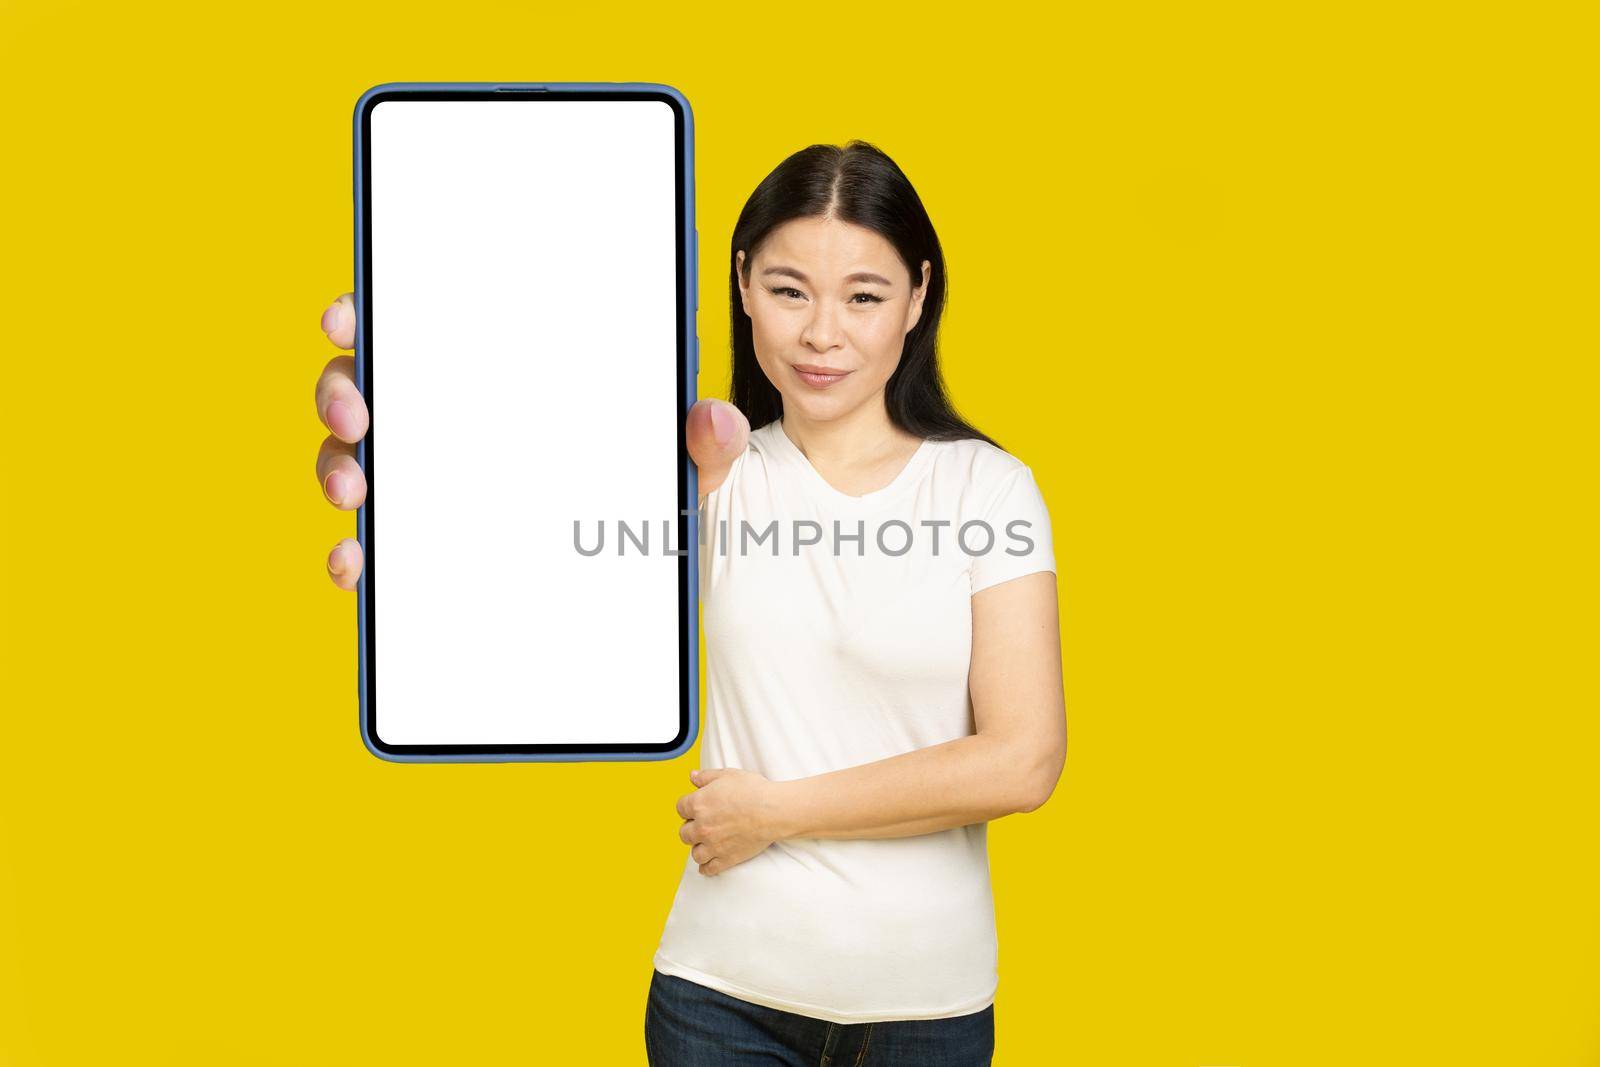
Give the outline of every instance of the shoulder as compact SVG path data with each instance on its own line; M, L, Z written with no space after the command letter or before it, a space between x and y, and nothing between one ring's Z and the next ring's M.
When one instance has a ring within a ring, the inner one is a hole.
M930 442L935 446L934 476L946 489L970 505L982 509L1008 491L1020 480L1031 477L1031 471L1022 459L986 441L975 439Z
M759 480L773 480L789 469L788 456L783 446L787 439L779 440L782 431L776 419L750 431L745 449L736 459L733 470L745 478L755 477Z
M751 491L748 485L753 479L757 484L773 480L781 466L779 449L773 438L774 433L779 432L776 421L750 431L745 447L735 458L719 487L706 496L712 503Z
M754 452L763 455L772 455L778 447L776 436L781 430L776 419L750 431L745 453Z

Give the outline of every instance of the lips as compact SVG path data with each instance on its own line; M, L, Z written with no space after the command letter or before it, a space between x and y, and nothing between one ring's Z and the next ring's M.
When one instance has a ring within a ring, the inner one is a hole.
M799 364L793 365L793 369L801 380L807 384L817 388L825 388L834 384L848 375L850 371L837 368L831 368L819 365Z

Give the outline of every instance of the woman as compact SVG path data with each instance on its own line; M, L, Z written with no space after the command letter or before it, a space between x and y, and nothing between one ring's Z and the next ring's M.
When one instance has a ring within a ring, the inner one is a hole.
M739 217L731 244L732 404L703 398L687 414L687 444L699 470L702 593L708 665L708 713L700 769L676 806L689 856L657 951L645 1016L646 1051L653 1066L777 1063L965 1065L991 1062L997 947L986 852L986 821L1042 805L1061 773L1066 747L1053 550L1048 513L1028 467L958 417L945 396L936 359L946 275L938 239L916 192L899 168L874 146L855 140L842 148L817 144L789 157L758 186ZM352 451L368 423L349 357L335 358L317 386L318 409L331 431L317 465L328 497L342 509L359 506L366 488ZM362 566L359 544L345 539L328 559L334 582L353 589ZM323 327L341 348L353 344L354 306L347 293L324 314Z

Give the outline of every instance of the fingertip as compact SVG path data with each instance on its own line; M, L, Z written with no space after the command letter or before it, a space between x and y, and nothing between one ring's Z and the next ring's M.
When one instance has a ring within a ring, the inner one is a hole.
M726 410L726 406L720 402L713 400L710 415L713 439L718 446L723 446L730 442L736 430L736 424L731 414Z
M329 404L326 415L326 422L340 438L348 442L353 442L359 438L359 425L355 414L347 403L341 400L334 400Z
M342 504L347 486L347 478L341 471L334 469L328 473L323 482L323 490L328 500L336 506L342 506ZM342 543L334 551L337 555L342 547ZM330 556L330 568L334 557Z
M360 560L359 543L352 539L345 538L335 545L328 557L327 568L330 579L340 588L347 591L356 589L360 574Z
M356 318L353 294L345 293L336 299L324 312L321 322L322 328L331 341L339 348L346 349L354 347L355 339L354 335Z

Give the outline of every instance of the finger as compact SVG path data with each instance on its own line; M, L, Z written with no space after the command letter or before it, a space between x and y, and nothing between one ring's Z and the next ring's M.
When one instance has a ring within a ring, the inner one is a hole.
M708 876L713 876L720 872L724 868L719 859L714 859L710 862L699 866L697 871L702 875Z
M687 844L693 844L698 842L698 828L692 819L683 823L680 827L678 834L680 840Z
M319 417L325 426L343 441L354 443L364 437L370 425L369 412L360 390L354 379L354 358L346 355L333 357L325 367L316 384L315 401Z
M693 794L679 797L676 806L676 810L679 815L687 820L693 817L689 804L690 798Z
M686 417L685 433L688 450L697 467L700 496L704 496L721 485L734 461L746 448L750 431L748 418L733 405L715 398L702 398L692 406Z
M358 541L346 538L337 544L328 557L327 568L331 580L341 589L352 590L356 588L364 563L364 554Z
M705 864L711 862L713 855L709 846L703 843L697 843L690 849L690 854L697 864Z
M353 349L355 344L356 312L353 293L346 292L338 297L323 313L321 321L321 328L335 346L344 349Z
M330 436L325 439L319 453L316 466L318 480L328 501L343 511L360 507L366 500L367 484L363 471L353 455L354 446Z

